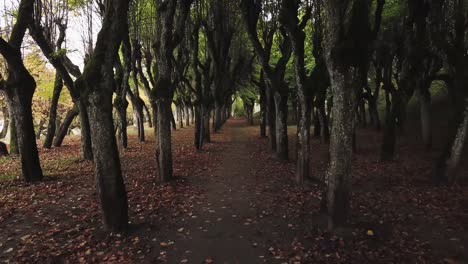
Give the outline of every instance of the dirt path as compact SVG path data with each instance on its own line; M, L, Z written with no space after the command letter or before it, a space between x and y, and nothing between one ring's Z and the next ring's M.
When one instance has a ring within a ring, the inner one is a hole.
M223 133L227 133L230 138L226 151L222 153L222 158L213 175L201 181L202 187L206 192L204 201L196 205L191 219L182 219L172 249L168 249L168 263L203 263L211 260L215 263L264 263L268 249L265 242L271 240L270 236L274 236L275 232L268 234L264 233L256 220L258 216L262 214L257 208L258 194L254 188L257 184L255 174L262 166L251 155L253 148L249 139L250 135L245 132L245 121L230 120L224 129Z

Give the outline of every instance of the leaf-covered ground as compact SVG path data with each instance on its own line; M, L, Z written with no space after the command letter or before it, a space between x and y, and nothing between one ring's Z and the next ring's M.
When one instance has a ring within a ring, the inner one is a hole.
M302 263L468 263L468 191L466 186L445 187L432 185L429 178L436 152L428 152L421 148L410 138L400 142L396 162L380 163L377 159L379 136L366 130L358 132L358 151L354 157L352 207L352 220L348 227L337 230L334 234L326 232L326 219L321 212L321 194L324 189L319 182L309 181L301 188L292 183L295 167L293 162L279 162L268 149L266 139L258 138L258 127L247 127L244 120L230 120L219 134L212 135L214 143L206 145L203 151L198 152L192 147L193 128L186 128L174 132L174 152L176 181L162 185L155 183L154 142L138 143L132 136L129 149L121 151L123 168L129 200L131 228L127 234L107 234L101 227L101 218L94 184L92 163L81 161L79 157L79 143L76 139L68 140L64 147L47 151L41 149L41 159L47 178L43 183L27 185L11 178L18 173L18 159L0 159L0 262L27 263ZM314 139L312 146L312 174L317 178L322 178L326 167L327 147ZM294 129L291 129L291 156L294 161ZM464 165L460 172L465 175L468 170Z

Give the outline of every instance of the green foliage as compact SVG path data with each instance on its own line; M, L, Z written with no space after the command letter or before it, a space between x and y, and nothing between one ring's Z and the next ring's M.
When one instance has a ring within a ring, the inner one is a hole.
M234 116L237 117L241 117L245 116L244 109L244 105L243 100L238 97L236 97L233 103L232 110L233 108Z

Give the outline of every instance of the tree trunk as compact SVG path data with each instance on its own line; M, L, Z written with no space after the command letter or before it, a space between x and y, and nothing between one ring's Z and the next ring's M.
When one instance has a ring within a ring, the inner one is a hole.
M44 130L44 126L45 120L43 119L41 119L38 125L38 128L36 134L36 140L40 140L41 135L43 130Z
M355 94L349 81L351 78L349 73L345 72L341 72L329 64L331 85L333 93L333 105L332 112L333 118L330 145L330 158L329 167L327 172L328 184L327 202L329 219L328 224L330 230L337 226L342 226L347 220L349 216L349 199L351 170L352 150L352 137L354 129L355 103Z
M431 96L429 90L424 88L422 88L417 90L417 95L419 99L420 107L421 129L423 142L426 148L429 149L432 147L432 136L431 113Z
M210 120L210 113L211 111L207 109L206 111L203 111L204 116L204 120L203 131L204 142L209 143L211 143Z
M125 150L128 146L128 142L127 125L127 111L128 103L126 99L119 96L115 99L114 103L115 109L116 107L119 122L118 123L118 130L119 140L121 145Z
M87 111L86 110L86 106L81 97L78 101L78 108L80 120L81 136L81 143L82 155L84 160L93 160L93 155L91 143L92 142L90 130L90 122Z
M19 152L18 139L17 128L15 119L13 115L13 109L11 110L10 131L10 154L13 155L18 155L21 153Z
M216 133L219 132L220 129L222 125L223 121L222 105L218 102L215 102L214 115L213 127L213 131Z
M68 111L62 124L59 129L56 138L55 136L54 144L53 142L54 147L60 147L62 144L65 137L66 136L70 126L76 116L78 116L79 112L76 106L76 104L73 108Z
M5 138L8 132L10 120L9 110L8 107L3 107L2 110L4 118L3 123L3 127L1 132L0 130L0 139L1 139Z
M297 158L296 183L302 184L305 179L309 178L310 170L310 125L311 113L309 99L305 94L304 87L297 92L299 93L298 98L300 106L299 111L300 109L299 115L297 137Z
M186 127L189 127L190 125L190 110L191 108L187 106L184 108L185 112L185 119Z
M459 113L454 114L457 115L455 116L448 142L445 147L444 151L439 159L438 164L437 162L434 178L436 182L448 182L452 184L456 182L457 178L456 170L460 162L467 139L468 127L468 100L466 100L466 107L463 114Z
M396 96L392 98L393 102L390 103L389 96L387 92L386 101L387 99L386 114L386 122L383 134L383 138L382 143L380 159L384 161L394 160L396 141L396 120L398 117L398 100Z
M288 160L289 156L288 144L287 123L288 111L287 98L287 94L285 93L280 94L279 92L276 92L274 97L275 101L276 117L276 152L278 156L281 160Z
M201 103L195 106L195 125L194 134L195 132L194 138L194 142L196 149L200 150L202 148L203 144L204 135L204 131L203 126L204 128L203 108L201 104Z
M176 131L175 130L177 129L176 124L176 123L173 111L172 110L172 106L170 109L170 116L169 114L170 119L170 123L172 126L172 130ZM159 119L160 116L159 115L157 119ZM157 125L159 123L155 123L157 127Z
M182 106L179 105L177 108L177 115L180 129L181 128L185 127L184 126L184 122L183 111Z
M118 232L127 229L128 223L128 211L127 196L121 170L120 160L114 130L112 111L112 93L105 91L107 82L103 82L97 90L101 93L94 92L89 95L87 107L87 112L89 119L90 129L92 144L92 150L98 189L102 209L104 216L104 226L109 230Z
M270 88L266 90L267 104L267 115L268 127L269 145L271 150L276 151L277 147L276 140L276 113L275 100L272 92Z
M156 141L156 154L157 164L158 180L161 182L165 182L169 181L173 179L172 155L171 132L171 118L172 110L171 108L172 100L169 96L165 98L159 98L157 101L157 122L155 127Z
M318 109L314 111L313 112L314 133L314 137L316 138L320 138L321 134L321 129L322 131L321 124L319 116L319 112Z
M260 93L260 136L262 137L266 137L266 133L267 115L267 101L265 81L264 82L263 71L262 74L259 87Z
M328 118L325 109L325 102L323 102L319 104L318 111L318 116L320 124L321 129L320 133L322 142L325 143L329 143L330 139L330 132L328 122Z
M53 94L49 113L49 117L46 136L44 140L43 147L47 149L50 149L52 145L54 137L55 137L57 120L57 113L58 103L63 86L63 82L60 74L56 72L55 78Z
M371 122L373 127L378 131L381 129L381 124L379 114L377 107L377 103L375 99L370 99L368 102L368 109Z
M20 87L14 87L11 98L11 104L16 128L18 147L21 159L22 175L23 179L27 182L33 182L42 180L43 176L42 170L40 164L38 151L35 136L32 112L32 99L35 88L35 83L32 76L21 76L21 81L16 84Z

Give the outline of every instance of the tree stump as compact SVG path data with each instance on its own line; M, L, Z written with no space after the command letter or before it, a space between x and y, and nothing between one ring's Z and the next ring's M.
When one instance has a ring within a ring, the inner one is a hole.
M0 142L0 157L7 156L8 156L8 150L6 144L2 142Z

